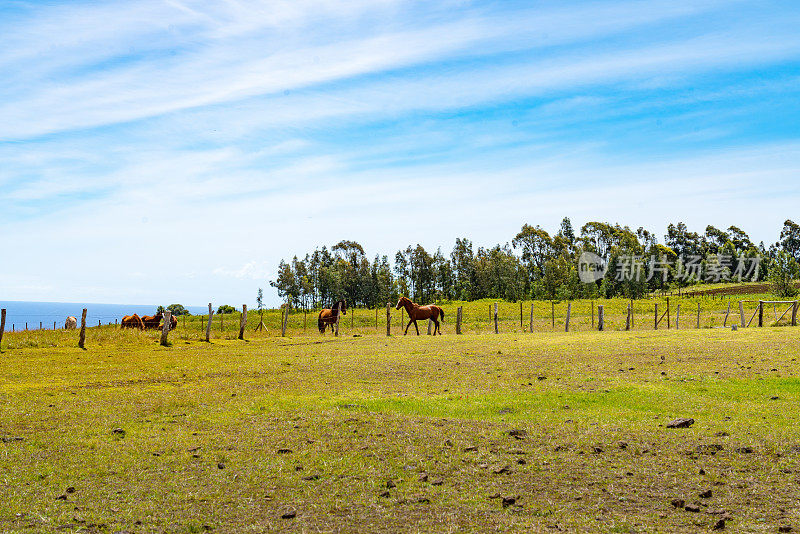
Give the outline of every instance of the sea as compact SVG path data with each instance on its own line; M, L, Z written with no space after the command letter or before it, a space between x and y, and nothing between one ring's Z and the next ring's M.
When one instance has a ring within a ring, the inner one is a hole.
M16 330L33 329L43 328L48 329L63 328L67 316L74 316L80 321L82 310L87 308L87 326L97 326L98 320L102 324L112 324L126 315L154 315L159 305L136 305L114 304L83 303L45 302L13 301L0 301L0 308L6 309L6 331ZM184 306L192 314L207 313L207 307L199 306Z

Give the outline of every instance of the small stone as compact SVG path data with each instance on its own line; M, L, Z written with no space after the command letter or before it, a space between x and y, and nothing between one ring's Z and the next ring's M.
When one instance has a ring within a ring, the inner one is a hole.
M223 469L225 468L225 464L221 462L220 461L217 465L218 469Z
M477 451L477 447L475 446L468 446L463 449L464 452L470 452Z
M711 498L712 496L712 491L709 489L699 494L700 497L703 498Z
M283 513L281 516L282 519L292 519L296 517L296 511L295 512L294 510Z
M704 469L702 467L699 471L699 475L705 475L706 473Z
M683 509L689 512L697 513L700 511L700 507L696 505L686 505Z
M503 497L502 500L502 508L506 508L515 504L516 502L516 498L512 496L507 496L509 497Z
M745 447L736 448L737 452L745 454L753 453L753 448L749 446L745 446Z
M125 429L120 428L116 428L112 430L112 434L116 437L120 438L120 439L125 437L126 433Z
M499 499L501 495L498 493L494 493L487 498L492 499Z
M682 499L678 499L676 498L671 501L672 506L676 508L683 508L686 502Z
M667 428L687 428L694 424L695 420L691 418L677 418L666 425Z
M524 439L527 435L527 431L522 429L513 429L508 432L509 436L513 437L516 439L520 440Z
M602 448L603 447L596 446L594 447L593 448L593 453L598 454L602 453L604 452Z
M316 474L312 475L310 475L308 476L302 477L302 480L307 481L312 481L319 480L320 476Z
M418 480L421 482L427 482L429 478L427 474L423 474L419 476Z
M774 396L770 397L770 400L779 400L779 397L777 396Z
M506 466L493 470L494 475L495 474L510 474L511 472L510 468L507 466Z
M782 525L784 526L780 526L778 529L779 532L783 532L785 533L792 532L793 528L791 526L787 525Z
M71 487L66 488L66 493L69 494L75 493L76 490L75 487L69 486Z
M386 498L390 497L390 493L388 490L383 492L378 496L385 498Z
M287 448L282 448L277 450L277 454L288 454L292 453L292 450Z
M441 479L437 479L433 481L432 480L431 485L435 486L439 486L443 485L443 480Z
M725 519L720 519L713 525L712 530L724 530L726 526L726 523Z

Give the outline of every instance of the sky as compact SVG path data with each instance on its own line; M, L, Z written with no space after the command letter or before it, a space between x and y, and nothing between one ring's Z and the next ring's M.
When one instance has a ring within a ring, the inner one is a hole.
M344 239L361 242L369 255L388 254L417 243L449 253L457 237L467 237L480 247L509 242L525 223L554 231L566 215L576 228L592 220L646 228L662 238L669 223L685 222L693 231L738 225L757 242L774 243L786 218L800 219L800 5L795 1L648 0L640 1L412 2L389 0L239 2L235 0L83 2L0 1L0 300L168 304L254 304L258 287L264 287L266 304L276 306L279 297L269 285L280 261Z

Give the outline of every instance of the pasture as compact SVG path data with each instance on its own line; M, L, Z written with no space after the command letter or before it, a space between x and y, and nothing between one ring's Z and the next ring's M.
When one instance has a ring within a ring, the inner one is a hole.
M453 308L445 306L444 337L385 335L385 309L374 328L374 311L357 309L353 329L346 315L340 338L319 335L310 316L303 336L301 314L293 314L288 337L276 337L277 312L266 314L267 333L253 334L259 314L250 312L247 341L235 340L236 319L209 344L201 341L199 319L170 334L171 347L159 347L156 332L121 331L110 327L92 328L87 335L87 351L76 348L74 331L7 333L0 358L0 531L25 532L421 532L694 531L767 532L800 528L800 454L798 328L708 329L715 317L710 299L705 328L655 331L646 309L633 332L617 331L618 321L606 332L589 331L588 321L573 332L549 331L550 304L542 303L536 334L519 329L518 304L501 304L503 334L490 334L488 303L465 304L466 335L453 336ZM679 416L696 419L690 428L670 429L666 424ZM627 303L607 303L615 314Z

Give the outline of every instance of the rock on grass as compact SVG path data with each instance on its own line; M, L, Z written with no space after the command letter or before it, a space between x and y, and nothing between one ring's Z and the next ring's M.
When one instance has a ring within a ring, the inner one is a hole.
M670 422L665 426L668 428L687 428L694 424L695 420L691 418L677 418Z

